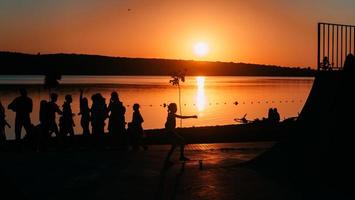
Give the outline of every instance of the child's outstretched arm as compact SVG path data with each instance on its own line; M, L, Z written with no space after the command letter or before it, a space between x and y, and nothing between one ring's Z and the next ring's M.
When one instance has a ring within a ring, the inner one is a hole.
M197 118L197 115L188 116L184 116L175 114L175 117L182 119L195 118Z

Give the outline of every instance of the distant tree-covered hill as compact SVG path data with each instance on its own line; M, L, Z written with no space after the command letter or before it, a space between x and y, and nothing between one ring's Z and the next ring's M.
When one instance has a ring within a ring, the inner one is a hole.
M230 76L234 75L243 76L313 76L315 71L309 68L284 67L269 65L239 63L227 62L215 62L199 61L183 60L161 59L135 58L117 57L113 57L94 55L68 54L40 54L36 55L10 52L0 52L0 74L12 75L16 74L21 75L29 75L55 73L59 73L65 75L170 75L174 72L180 70L187 69L187 75L217 75Z

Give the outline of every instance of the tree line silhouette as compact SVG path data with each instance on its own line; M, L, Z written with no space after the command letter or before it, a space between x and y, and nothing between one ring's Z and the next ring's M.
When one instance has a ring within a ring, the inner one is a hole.
M159 59L137 58L113 57L93 55L69 54L37 54L39 55L7 52L0 52L0 66L3 66L2 73L5 74L41 75L54 73L58 73L70 75L171 75L171 72L178 71L183 67L189 68L187 75L212 75L245 76L315 76L315 70L309 68L291 67L283 67L272 65L266 65L228 62L213 62L185 60Z

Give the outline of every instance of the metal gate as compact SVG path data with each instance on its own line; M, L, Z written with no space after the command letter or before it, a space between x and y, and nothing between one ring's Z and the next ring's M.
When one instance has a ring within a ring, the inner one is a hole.
M349 25L336 24L326 23L318 23L318 51L317 64L318 70L338 70L342 69L345 61L345 59L348 54L355 54L355 26Z

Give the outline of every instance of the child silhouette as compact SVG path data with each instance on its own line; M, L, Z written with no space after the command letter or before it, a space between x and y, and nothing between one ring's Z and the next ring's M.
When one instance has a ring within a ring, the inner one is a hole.
M176 118L184 119L191 118L197 118L197 116L196 115L190 116L184 116L178 115L176 114L177 110L177 106L176 103L170 103L168 106L168 113L167 120L165 124L165 129L167 133L170 140L172 146L171 147L170 151L169 151L165 160L165 167L169 167L173 165L173 163L170 159L170 158L176 147L178 144L180 147L180 160L182 161L186 161L190 159L186 157L185 158L184 152L185 142L183 137L176 132Z

